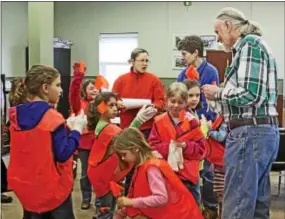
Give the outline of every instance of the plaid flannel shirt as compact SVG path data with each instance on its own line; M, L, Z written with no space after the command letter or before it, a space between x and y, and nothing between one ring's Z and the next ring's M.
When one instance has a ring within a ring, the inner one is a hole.
M255 118L267 116L279 116L276 109L277 101L277 70L276 61L266 42L259 36L255 35L247 35L247 36L240 38L233 47L232 53L233 57L231 65L227 69L225 74L224 87L220 89L216 96L216 100L221 104L224 117L226 122L233 119L251 118Z

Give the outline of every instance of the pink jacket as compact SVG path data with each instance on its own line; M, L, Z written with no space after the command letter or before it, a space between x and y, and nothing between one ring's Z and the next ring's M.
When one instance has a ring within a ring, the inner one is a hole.
M206 140L202 139L198 141L186 141L186 147L183 151L183 157L188 160L200 160L204 158L206 147L205 148ZM154 122L151 132L149 136L148 141L153 150L154 150L158 151L162 156L166 161L168 157L169 147L170 142L165 142L161 141L159 134L158 134L156 126ZM182 135L184 132L181 128L181 122L175 125L173 121L173 124L175 127L178 136ZM195 128L199 126L199 122L195 119L190 120L190 127Z
M151 196L135 198L132 199L133 205L134 208L138 208L138 209L142 208L146 208L157 207L163 205L165 205L168 201L168 194L164 178L160 170L156 167L152 166L147 171L149 186L152 192ZM115 219L122 219L126 217L126 215L125 208L123 208L119 210L115 216Z

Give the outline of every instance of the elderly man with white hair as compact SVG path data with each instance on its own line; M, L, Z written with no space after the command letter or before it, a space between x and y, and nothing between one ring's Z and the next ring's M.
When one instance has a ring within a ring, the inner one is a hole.
M232 63L227 69L225 74L224 89L213 85L204 85L202 88L203 92L208 100L213 100L222 105L222 112L230 130L225 143L226 148L224 157L225 171L225 186L222 219L269 219L269 206L271 194L270 189L270 180L269 175L273 161L276 159L279 145L279 134L276 105L277 105L277 70L276 61L270 49L262 37L262 33L257 24L249 20L238 10L231 8L224 8L218 14L215 21L214 28L220 42L224 45L225 50L232 53Z

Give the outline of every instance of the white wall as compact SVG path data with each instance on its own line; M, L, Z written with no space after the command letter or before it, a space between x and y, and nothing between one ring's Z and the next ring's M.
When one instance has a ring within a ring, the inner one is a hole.
M139 32L139 46L145 48L149 51L152 62L150 66L150 70L160 77L176 77L178 70L172 70L172 56L175 52L172 48L173 34L213 34L213 20L218 10L226 6L230 5L243 11L249 20L256 20L262 25L264 32L264 36L276 56L279 68L278 78L284 78L284 2L192 2L192 6L188 7L184 7L182 2L55 2L55 37L59 37L72 40L76 43L72 48L72 61L77 60L86 60L90 75L96 75L98 72L98 37L100 33L106 33ZM25 48L28 43L28 25L27 2L2 2L1 12L2 22L2 72L9 76L17 76L22 75L25 70Z
M192 2L192 6L188 7L183 6L183 2L75 2L55 2L55 36L74 41L75 45L72 48L72 60L86 60L90 75L96 75L98 71L98 37L100 33L108 33L139 32L139 46L149 50L151 62L150 70L160 77L176 77L179 71L177 70L172 70L172 55L175 51L172 48L173 34L214 34L213 29L213 21L217 12L222 8L228 6L235 7L243 11L249 20L255 20L260 23L264 30L264 36L276 56L279 67L278 78L284 78L284 2Z
M12 77L24 75L25 69L25 48L28 43L28 25L27 2L1 2L2 28L2 39L1 43L2 45L1 50L2 62L1 67L2 65L1 73L3 73L8 77Z

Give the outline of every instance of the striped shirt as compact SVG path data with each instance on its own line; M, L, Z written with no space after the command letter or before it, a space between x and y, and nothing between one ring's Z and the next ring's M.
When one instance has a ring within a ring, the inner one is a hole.
M256 35L247 35L237 41L233 47L232 53L233 57L231 65L227 69L225 75L224 86L216 95L216 100L220 102L222 106L222 111L226 122L233 119L254 118L269 116L279 116L276 109L277 101L277 70L276 61L266 42L260 37Z

